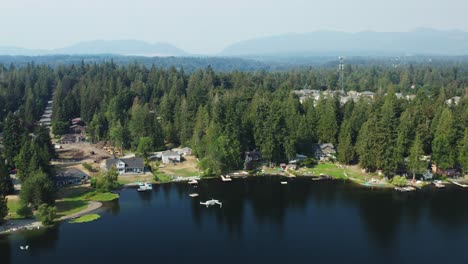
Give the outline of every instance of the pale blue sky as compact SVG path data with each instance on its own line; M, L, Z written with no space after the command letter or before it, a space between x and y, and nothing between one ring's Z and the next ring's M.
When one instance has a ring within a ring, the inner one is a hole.
M407 31L420 27L429 27L437 29L460 29L468 32L468 19L466 15L468 8L468 0L320 0L228 0L103 0L0 0L0 46L17 46L29 48L59 48L79 42L100 39L136 39L152 42L166 42L171 43L191 53L206 54L219 52L226 46L238 41L263 36L295 32L300 33L321 30L336 30L354 32L367 30L380 31Z

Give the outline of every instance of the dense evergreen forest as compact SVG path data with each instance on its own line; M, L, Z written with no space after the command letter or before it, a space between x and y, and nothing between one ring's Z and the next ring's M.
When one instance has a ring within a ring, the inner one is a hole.
M434 162L442 169L466 167L467 127L468 118L467 95L468 72L466 67L423 66L393 67L384 66L356 67L349 65L345 67L345 90L377 92L374 99L340 104L338 96L324 95L317 101L307 100L301 104L298 98L292 91L306 87L324 91L338 89L338 74L335 69L323 68L304 71L274 72L216 72L209 67L187 74L182 70L136 66L120 67L111 62L99 65L84 65L57 68L54 72L57 80L54 98L53 133L59 135L66 132L70 119L80 116L88 125L87 134L92 141L110 140L114 145L128 149L141 149L162 150L169 146L191 146L200 160L200 166L208 174L222 173L230 170L242 168L244 151L261 150L265 160L275 163L285 162L295 157L296 153L311 155L314 143L333 143L338 148L338 160L344 163L358 163L369 171L380 169L389 176L408 170L409 163L403 161L413 153L432 155ZM417 95L413 100L396 98L395 92ZM456 95L462 98L458 104L447 104L446 101Z
M57 67L29 64L23 67L0 66L0 129L3 133L3 157L11 168L16 167L24 187L44 190L22 199L35 205L51 199L52 186L49 160L55 155L46 128L35 126L49 99L53 98L52 133L57 136L67 133L72 118L80 117L87 125L87 136L90 141L108 141L118 148L151 151L163 150L175 146L191 146L200 161L199 167L207 174L217 174L243 167L243 152L253 150L261 150L264 160L274 163L286 162L299 153L312 156L314 143L331 143L337 146L337 161L347 164L359 164L370 172L379 169L388 177L401 173L421 173L426 169L420 162L420 156L430 155L439 168L468 170L468 64L408 65L347 65L344 70L345 78L344 87L346 91L371 91L377 93L373 99L363 98L355 102L340 103L340 97L327 92L339 90L339 76L335 68L327 67L276 72L272 71L242 71L220 72L208 67L188 73L182 69L149 67L138 64L120 66L112 62L99 64L81 63ZM305 88L323 91L319 100L307 99L301 103L294 91ZM396 93L416 96L411 99L397 97ZM460 96L458 103L447 103L447 99ZM1 171L7 171L6 166L1 165Z

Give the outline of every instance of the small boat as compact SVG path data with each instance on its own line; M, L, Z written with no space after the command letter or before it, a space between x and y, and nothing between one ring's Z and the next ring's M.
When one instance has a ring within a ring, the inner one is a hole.
M284 185L288 184L288 182L286 181L281 181L281 184Z
M200 202L201 205L205 205L207 207L212 205L216 205L216 204L220 205L220 209L222 207L222 203L217 200L213 199L209 200L205 202Z
M198 183L198 181L194 179L193 179L189 181L188 184L193 185L199 184Z
M223 182L232 181L231 177L227 175L225 176L221 175L221 179Z
M139 187L137 189L138 192L148 191L153 189L152 186L152 184L147 182L143 183L139 183Z
M395 187L395 190L402 192L409 192L417 190L413 187L409 186L405 187Z
M29 249L29 245L24 245L26 246L20 246L20 249L23 250L28 250Z
M188 195L191 197L196 197L200 195L197 193L192 193Z
M436 187L439 188L445 188L446 186L441 182L443 181L435 181L433 182Z

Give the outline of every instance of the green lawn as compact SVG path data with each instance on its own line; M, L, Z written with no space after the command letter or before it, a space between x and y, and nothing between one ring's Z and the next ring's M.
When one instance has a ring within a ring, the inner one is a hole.
M107 193L97 193L94 195L88 198L88 200L92 201L96 201L105 202L114 200L119 198L119 196L118 194L106 192Z
M71 219L70 223L84 223L94 221L100 218L100 215L96 214L88 214L72 220Z
M7 205L10 216L9 214L8 218L11 219L20 219L24 218L16 213L16 212L20 206L20 201L18 200L8 200Z
M76 213L88 207L88 201L110 201L118 198L118 195L113 193L107 192L99 192L89 187L72 187L70 188L65 188L60 190L58 194L58 198L60 198L56 201L57 211L57 215L60 217L65 216Z
M190 168L178 168L172 167L169 169L161 169L160 171L168 175L179 176L185 177L198 176L199 174L199 172Z
M321 163L323 164L319 164L312 168L301 169L300 172L308 174L313 174L319 176L317 175L323 174L328 175L334 178L341 179L345 179L349 177L356 177L361 178L361 176L360 175L356 175L356 173L340 168L335 164ZM346 171L347 177L345 174Z

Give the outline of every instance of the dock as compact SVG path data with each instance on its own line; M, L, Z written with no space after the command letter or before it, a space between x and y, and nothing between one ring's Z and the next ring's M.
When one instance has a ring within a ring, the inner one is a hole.
M468 186L467 184L462 184L458 182L454 181L451 181L452 183L463 188L467 188Z

